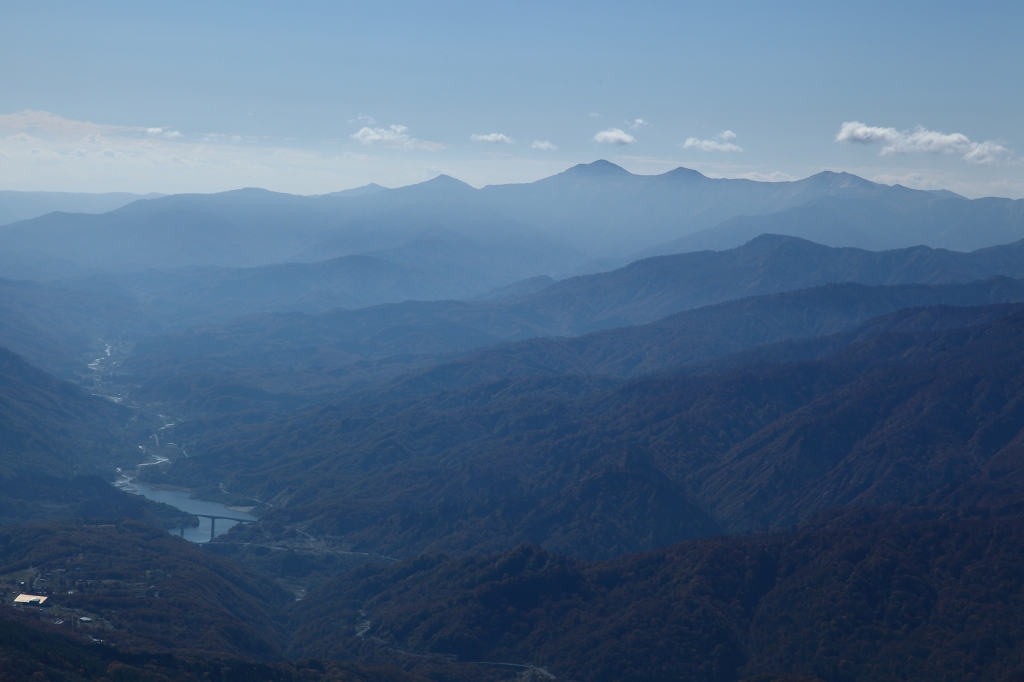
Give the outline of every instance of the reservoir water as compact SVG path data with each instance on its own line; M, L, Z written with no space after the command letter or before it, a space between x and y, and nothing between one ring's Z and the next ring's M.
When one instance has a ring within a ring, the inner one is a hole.
M162 490L141 484L124 476L115 485L126 492L140 495L152 501L165 503L190 514L202 514L221 517L216 520L214 528L216 536L222 535L239 522L228 520L229 518L256 521L256 517L246 513L233 510L222 504L214 502L192 498L188 492L173 490ZM199 516L199 527L185 527L183 538L196 543L208 542L211 537L211 519ZM179 535L179 530L170 530L172 534Z

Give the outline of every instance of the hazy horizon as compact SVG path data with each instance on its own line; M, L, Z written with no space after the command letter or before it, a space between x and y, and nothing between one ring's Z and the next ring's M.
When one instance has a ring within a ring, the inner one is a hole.
M179 193L154 191L146 193L127 192L118 190L95 192L84 191L80 192L57 190L20 190L0 189L0 192L57 193L86 194L90 195L107 194L133 194L142 198L156 198L178 194L214 194L249 189L254 189L297 196L320 196L373 186L377 186L383 189L398 189L426 183L443 176L451 178L477 189L508 184L527 184L555 176L579 166L583 166L609 160L601 158L593 161L574 164L537 179L523 182L495 183L476 185L456 176L446 173L439 173L429 178L398 185L388 186L372 181L357 185L327 192L307 193L282 191L256 185L247 185L207 191L183 192ZM850 173L842 170L824 169L807 176L788 178L731 178L702 173L701 174L711 179L745 179L754 182L777 183L798 182L822 173ZM643 177L655 177L667 174L677 170L688 170L700 172L693 168L679 166L656 173L639 173L631 171L626 167L616 163L620 167L633 175ZM944 188L915 188L899 183L887 183L863 178L878 184L907 187L924 191L951 191ZM971 198L1014 198L1002 195L994 194Z
M12 5L0 30L0 190L151 193L214 192L251 185L294 194L322 194L375 183L390 187L413 184L443 173L477 186L538 180L580 163L606 158L637 174L656 174L682 165L713 177L782 180L804 178L822 170L845 171L878 182L922 189L947 189L966 196L1024 197L1021 107L1023 46L1015 38L1015 6L1005 2L973 8L944 3L921 6L863 3L855 13L844 7L644 4L519 4L515 10L458 3L428 8L406 2L380 8L322 3L294 7L178 4L172 12L115 1L85 6Z

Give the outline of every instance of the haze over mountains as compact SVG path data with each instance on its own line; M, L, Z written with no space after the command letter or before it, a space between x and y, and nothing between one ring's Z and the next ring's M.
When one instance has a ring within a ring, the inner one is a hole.
M35 608L0 608L0 666L77 679L430 680L434 682L527 682L541 679L754 682L969 679L1000 681L1024 674L1020 534L1024 496L1024 228L1020 203L890 187L834 172L787 184L714 179L683 169L640 177L599 161L531 184L474 188L447 177L393 191L376 186L310 198L254 190L145 199L100 214L52 213L0 229L0 521L0 584L20 591L22 582L53 599L52 618ZM223 511L256 517L196 548L183 538L199 521L182 490ZM174 505L156 503L109 485L115 479L138 491L160 486ZM25 645L17 627L45 633Z
M69 213L84 213L95 214L108 212L138 200L157 198L164 195L153 193L142 195L120 192L95 194L87 193L55 192L20 192L0 189L0 226L15 222L34 218L58 211Z
M105 273L130 273L149 268L170 270L192 266L253 267L291 262L313 262L357 254L417 268L427 280L443 271L449 284L425 290L419 298L471 295L541 274L561 278L576 272L608 269L644 255L735 247L765 232L801 236L827 245L887 249L921 245L969 251L1024 238L1024 202L999 199L967 200L957 196L872 183L849 174L825 172L803 180L778 183L715 179L682 168L657 176L636 176L607 161L596 161L530 184L472 187L446 176L395 190L373 186L309 198L249 189L210 195L178 195L133 203L101 215L54 213L0 228L0 276L49 279Z

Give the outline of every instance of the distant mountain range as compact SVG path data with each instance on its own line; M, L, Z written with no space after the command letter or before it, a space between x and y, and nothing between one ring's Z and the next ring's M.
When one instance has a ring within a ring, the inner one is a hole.
M598 161L537 182L475 189L446 176L395 191L372 185L331 195L300 197L255 190L138 200L102 214L55 212L0 227L0 273L37 280L0 278L0 579L9 600L11 587L47 596L53 609L0 605L0 679L507 682L695 679L719 682L853 682L882 679L1018 682L1024 662L1024 203L891 187L832 172L788 184L713 179L684 169L646 178ZM188 510L155 503L109 485L114 476L180 489L255 517L197 548L161 530L194 520Z
M0 480L21 476L44 475L62 478L71 478L79 474L109 473L116 466L130 460L136 448L125 443L119 428L132 417L130 411L105 399L88 395L78 386L58 379L25 362L22 358L0 345Z
M185 423L175 435L192 454L155 479L201 489L210 481L272 504L282 520L301 521L309 532L342 539L351 548L396 557L427 551L476 552L508 548L524 540L589 559L654 548L701 535L783 528L833 507L921 504L1013 506L1022 471L1019 385L1024 377L1024 312L1004 306L994 315L982 307L965 316L956 307L925 317L918 308L897 313L822 356L797 362L740 366L720 373L685 377L657 376L603 388L598 377L523 377L499 380L389 403L358 402L327 405L295 416L270 419L244 415Z
M810 334L829 333L899 308L940 303L974 305L1021 300L1018 281L1007 281L943 289L939 283L961 283L993 276L1024 277L1023 243L965 254L921 247L883 252L829 248L791 237L763 236L733 250L649 258L611 272L570 278L525 295L478 301L403 302L350 311L340 310L312 315L297 313L255 315L220 324L152 335L140 339L124 366L154 399L165 389L156 387L174 376L175 394L192 393L179 383L185 375L230 376L232 383L274 393L330 394L437 363L437 357L535 337L574 336L621 326L627 329L565 342L547 340L485 354L495 365L482 371L486 363L474 365L466 376L507 376L496 358L505 353L517 373L606 372L623 376L661 366L670 357L678 364L701 361L752 345ZM738 299L792 291L837 282L888 285L923 282L939 287L868 292L856 287L806 292L704 309L647 329L629 329L679 312ZM657 329L663 329L662 336L673 350L649 351ZM736 330L734 338L721 336L727 327ZM458 373L462 364L456 363L445 370ZM260 399L280 400L264 394Z
M961 679L966 657L976 679L1019 681L1021 642L1015 635L1024 624L1020 607L1024 591L1011 575L1024 571L1024 533L1018 519L981 519L937 509L891 510L849 510L825 516L791 532L699 540L652 552L592 564L525 545L489 556L421 556L393 565L367 565L314 590L294 615L293 654L403 665L433 679L450 679L456 661L489 660L544 666L547 673L582 682L617 680L696 680L722 682L835 682L900 679L909 682Z
M709 178L683 167L658 176L636 176L607 161L597 161L530 184L488 186L478 190L447 176L395 190L373 186L321 196L303 197L250 189L207 195L176 195L132 203L104 214L53 213L0 228L0 275L17 278L52 279L100 274L127 274L150 268L170 270L196 266L243 268L294 262L314 262L359 255L409 267L424 281L417 299L475 295L537 275L562 278L575 273L606 270L643 256L735 247L764 232L805 237L827 245L887 249L924 245L968 251L1024 239L1024 202L1005 199L968 200L958 196L876 184L848 174L825 172L800 181L773 183ZM430 284L442 276L450 282L447 288ZM380 279L393 279L384 264Z
M65 378L88 373L87 365L95 358L104 355L107 342L115 342L120 339L131 340L159 332L162 325L143 310L143 306L123 291L105 292L75 290L49 283L0 279L0 343L46 371Z
M31 219L54 212L97 214L111 211L138 200L159 198L166 195L154 193L143 195L119 192L94 194L90 193L48 192L25 192L5 190L0 192L0 225Z

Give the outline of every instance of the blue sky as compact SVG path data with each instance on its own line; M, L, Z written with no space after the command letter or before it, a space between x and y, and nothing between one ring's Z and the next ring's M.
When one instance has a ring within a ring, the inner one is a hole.
M660 173L682 164L714 176L765 179L800 178L828 168L922 188L947 188L971 196L1024 196L1024 3L765 3L316 3L28 3L3 1L0 25L0 189L163 192L214 191L250 185L304 194L338 190L373 182L396 187L447 172L474 185L535 180L577 163L605 157L638 173Z

